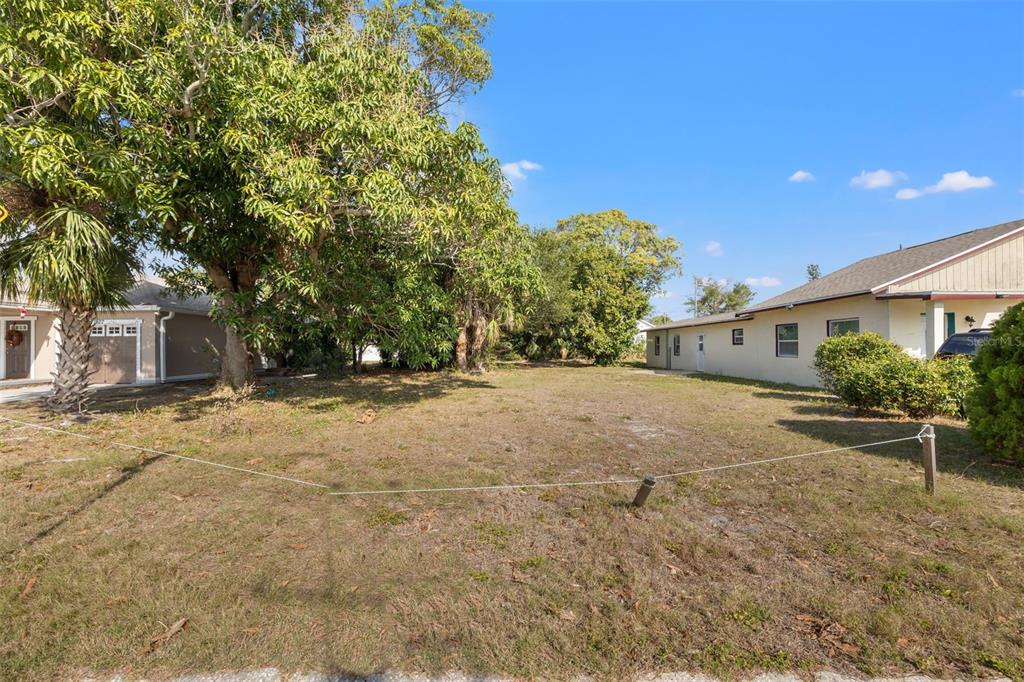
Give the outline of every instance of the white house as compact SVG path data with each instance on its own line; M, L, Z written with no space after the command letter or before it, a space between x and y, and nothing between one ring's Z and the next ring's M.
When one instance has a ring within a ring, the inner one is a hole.
M809 386L819 384L812 364L817 346L830 335L852 331L874 331L898 343L911 354L929 358L950 334L991 325L1005 309L1024 299L1024 220L1018 220L867 258L742 311L684 320L655 327L647 331L646 360L648 367L686 370Z
M634 343L644 343L646 339L646 331L654 327L652 323L647 320L642 319L637 321L637 332L634 336Z

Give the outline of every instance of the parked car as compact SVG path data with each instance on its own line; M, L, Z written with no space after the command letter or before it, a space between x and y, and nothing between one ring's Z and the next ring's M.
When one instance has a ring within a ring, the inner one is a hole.
M939 348L934 355L938 358L946 358L961 355L973 357L977 355L978 348L989 340L992 334L990 329L975 329L968 332L952 334Z

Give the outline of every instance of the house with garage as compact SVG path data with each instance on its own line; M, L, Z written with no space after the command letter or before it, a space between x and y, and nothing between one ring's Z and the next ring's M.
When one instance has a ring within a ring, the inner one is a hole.
M129 305L123 308L100 311L94 321L91 338L92 348L91 384L151 384L208 377L217 372L219 352L224 348L224 331L210 317L211 302L206 298L182 298L175 295L156 278L143 278L126 295ZM45 305L30 305L24 301L0 301L0 329L3 333L4 344L0 358L0 387L50 382L54 370L60 330L56 307Z
M819 384L812 362L818 345L829 336L850 332L873 331L895 342L914 356L931 357L949 334L989 327L1007 308L1024 300L1024 219L972 231L867 258L743 310L678 321L651 328L646 333L646 363L648 367L692 371L809 386Z

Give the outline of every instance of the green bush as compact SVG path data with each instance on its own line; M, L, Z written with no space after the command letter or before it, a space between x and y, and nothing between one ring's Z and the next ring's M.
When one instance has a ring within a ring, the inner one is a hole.
M962 357L945 360L921 360L908 355L900 346L873 332L835 336L825 340L816 350L815 367L822 384L846 404L859 410L899 411L913 418L924 418L939 414L957 415L962 411L964 398L974 385L970 362Z
M1024 303L1009 308L994 326L992 339L981 347L974 363L974 369L978 377L978 386L967 399L967 413L972 434L991 453L1024 464Z

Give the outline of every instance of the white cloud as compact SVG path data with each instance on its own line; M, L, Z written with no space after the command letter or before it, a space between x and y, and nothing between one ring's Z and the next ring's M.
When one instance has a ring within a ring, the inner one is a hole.
M868 171L862 170L858 176L853 177L850 181L850 186L865 189L875 189L889 187L897 182L907 180L907 175L901 171L891 171L884 169L879 169L875 171Z
M805 170L798 170L788 177L789 182L800 183L814 181L815 177L813 174Z
M1019 88L1011 91L1011 96L1018 97L1024 97L1024 88Z
M748 286L767 287L776 287L781 285L781 282L778 278L770 276L763 276L759 277L747 277L744 281Z
M946 192L961 192L966 190L988 188L994 186L994 182L989 176L972 176L966 170L944 173L939 182L921 189L905 189L898 191L895 198L906 200L918 198L926 194L932 194Z
M526 173L530 171L538 171L543 169L540 164L527 160L519 160L521 161L505 163L501 166L501 170L510 181L521 181L526 179Z
M717 257L724 255L724 251L722 245L718 241L712 240L706 244L705 249L706 252L711 255Z
M663 290L654 294L652 298L659 299L664 299L671 298L675 295L673 291Z

